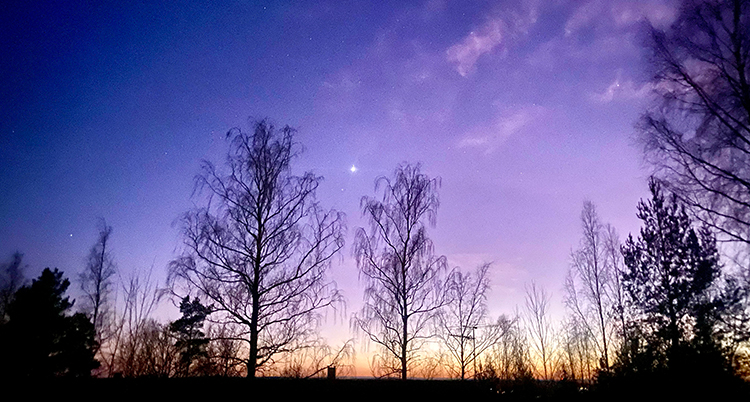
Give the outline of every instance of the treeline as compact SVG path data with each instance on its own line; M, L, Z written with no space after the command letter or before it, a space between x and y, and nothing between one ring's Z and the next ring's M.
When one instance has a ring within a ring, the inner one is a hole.
M601 222L593 203L585 202L581 216L582 235L579 246L571 253L564 298L567 314L562 322L552 323L549 292L532 282L527 286L525 303L513 314L490 318L487 305L490 263L470 272L447 268L445 256L435 256L426 229L437 210L438 181L422 174L419 165L402 164L391 178L381 178L382 197L363 199L363 210L373 225L356 231L355 257L367 286L364 308L352 317L353 330L379 347L371 357L371 373L378 377L447 377L510 381L565 380L589 386L598 381L649 376L716 379L748 374L750 326L749 289L744 278L723 269L714 234L705 226L696 225L677 195L666 192L655 178L650 181L651 198L640 202L637 209L642 225L640 233L621 244L614 228ZM29 284L24 280L21 254L2 266L1 331L5 376L32 376L169 377L250 375L251 321L240 319L245 311L257 324L255 368L257 374L298 377L325 376L327 367L337 367L340 375L353 374L354 341L334 349L317 336L319 311L340 300L339 290L325 280L324 269L313 278L305 277L336 253L314 249L302 255L318 253L313 262L276 265L280 253L295 259L299 252L291 247L322 247L325 229L314 230L311 241L293 225L277 233L285 242L266 240L280 249L259 253L273 260L242 261L230 253L242 249L233 243L248 226L230 222L240 213L231 210L212 221L206 211L199 211L205 221L199 232L206 246L189 239L187 253L171 264L170 288L159 289L148 274L119 283L111 248L112 228L102 221L87 263L77 282L84 296L76 313L65 294L70 284L60 271L47 269ZM180 298L180 318L167 324L156 321L152 315L163 296L173 296L182 289L193 292ZM245 141L263 140L257 152L279 149L274 128L261 120ZM245 276L258 266L258 302L252 298L253 284ZM326 302L295 301L293 297L318 298ZM277 181L287 187L292 178ZM211 252L220 264L209 262Z
M0 340L3 344L1 355L3 363L0 375L9 378L97 377L153 377L239 375L232 358L238 352L231 343L219 341L208 342L210 336L223 333L220 328L209 326L209 333L204 335L203 328L208 310L196 300L184 299L179 307L183 317L164 325L151 316L164 292L163 288L158 290L148 278L132 278L121 289L123 296L119 303L112 299L115 271L108 250L101 254L102 246L106 247L112 228L105 226L99 241L92 249L91 255L99 254L98 263L92 258L79 283L83 290L91 290L91 270L100 270L103 263L111 268L107 275L99 278L97 291L87 293L78 309L66 294L71 283L59 269L45 269L39 277L29 282L23 275L22 255L16 252L10 262L2 265L2 302L0 306ZM86 304L87 300L99 303Z
M337 367L339 375L353 374L355 338L373 346L368 361L373 377L452 377L523 383L536 379L566 381L584 387L632 391L632 384L725 384L750 374L750 274L748 258L750 219L750 106L748 2L736 0L731 2L686 2L676 23L669 31L650 30L658 107L648 110L639 125L640 141L656 169L649 183L650 195L635 207L642 229L621 242L614 227L602 222L593 203L585 201L581 215L581 240L571 253L568 274L563 285L566 316L562 322L552 322L549 291L534 283L527 284L525 302L512 313L491 318L487 305L490 263L468 270L448 266L446 257L436 252L428 234L438 215L440 179L423 174L420 164L401 163L391 176L376 179L375 196L363 196L360 207L368 226L355 229L352 248L364 293L364 307L350 317L354 338L333 348L318 333L323 312L344 306L342 293L326 274L332 262L345 248L344 214L323 208L315 195L322 178L310 172L295 176L290 167L301 150L292 127L278 128L266 120L254 122L251 131L229 130L230 151L222 168L205 161L197 178L198 206L179 218L184 244L179 256L169 264L167 286L158 289L147 274L119 282L110 244L112 229L102 221L98 238L77 281L85 296L76 310L65 294L70 282L57 270L47 270L29 284L24 280L20 253L2 268L0 341L7 376L187 377L192 376L325 376L328 368ZM181 318L162 324L151 316L165 295L180 301Z

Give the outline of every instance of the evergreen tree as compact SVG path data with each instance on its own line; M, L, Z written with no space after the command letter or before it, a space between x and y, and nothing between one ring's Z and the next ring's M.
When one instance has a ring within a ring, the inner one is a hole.
M630 236L623 248L625 267L622 284L627 295L631 314L631 347L629 356L621 356L621 363L629 364L631 369L645 371L665 369L672 370L687 370L688 366L695 367L699 360L706 364L710 359L716 365L719 354L717 323L724 307L717 292L721 271L715 237L706 229L695 230L683 206L674 195L664 196L658 182L652 179L650 183L652 198L647 202L641 201L638 206L638 216L644 223L637 240ZM704 363L701 369L709 369Z
M13 377L31 377L40 378L56 376L89 376L92 369L97 368L99 363L93 358L96 345L93 325L84 314L78 313L71 316L66 315L74 303L64 296L69 284L60 271L47 268L31 285L20 288L8 308L8 321L0 329L2 371L1 375Z
M178 376L186 376L190 375L190 368L194 361L202 357L206 357L206 347L209 340L202 331L203 324L206 318L211 312L211 307L202 305L200 301L197 297L191 301L188 295L181 300L180 306L181 318L171 323L169 329L177 338L175 345L179 352L180 358L178 372Z

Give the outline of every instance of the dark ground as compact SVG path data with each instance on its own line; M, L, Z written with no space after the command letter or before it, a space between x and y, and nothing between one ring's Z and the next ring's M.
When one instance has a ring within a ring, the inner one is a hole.
M63 399L76 401L87 400L133 400L139 402L147 400L178 401L209 401L213 400L252 401L322 400L358 402L368 400L396 401L412 399L419 401L428 400L445 401L596 401L629 400L640 402L651 400L707 400L720 401L727 400L750 401L747 383L731 392L725 389L694 392L691 384L677 384L674 389L651 385L633 384L606 390L588 389L572 382L556 381L535 381L503 382L443 380L410 380L340 379L332 380L320 379L261 378L253 380L242 378L203 378L143 379L61 379L3 384L2 389L7 393L14 389L21 389L21 394L5 400L37 399L41 397L47 400Z

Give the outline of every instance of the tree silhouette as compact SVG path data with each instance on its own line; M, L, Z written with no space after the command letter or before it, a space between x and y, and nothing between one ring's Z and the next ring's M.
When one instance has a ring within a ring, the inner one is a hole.
M382 186L383 192L381 199L363 197L361 203L363 214L370 224L369 230L358 228L355 237L354 253L360 273L366 284L363 309L354 319L353 324L373 342L383 348L380 362L384 367L386 375L399 374L402 379L407 379L409 366L414 359L424 340L432 335L428 332L430 324L448 298L442 283L442 275L446 269L445 256L435 257L432 243L427 235L427 224L434 225L439 202L437 193L439 181L420 173L420 165L401 164L396 168L393 179L381 177L376 180L376 193Z
M593 378L597 368L597 351L593 337L594 336L587 324L581 322L580 314L570 314L562 324L560 340L561 355L562 359L561 365L565 375L570 379L581 381Z
M65 315L74 304L64 295L69 285L69 281L63 277L63 272L47 269L29 286L25 286L18 290L8 309L8 322L0 327L0 336L2 340L2 368L4 376L15 377L32 377L43 378L55 376L64 376L87 377L99 364L94 358L96 345L93 325L83 313L77 313L71 316Z
M553 354L553 331L549 309L550 296L543 287L538 286L532 281L530 285L526 287L526 295L524 309L524 319L531 341L532 348L536 351L537 356L542 365L542 369L538 370L545 380L550 379L551 358Z
M654 72L651 84L658 96L656 103L645 113L639 125L640 139L648 158L656 168L655 172L666 187L684 203L692 217L711 229L720 241L728 241L736 244L724 249L739 254L731 260L742 269L735 284L735 297L743 306L733 306L736 318L726 325L733 343L750 338L750 279L746 255L750 244L750 171L746 168L750 163L750 2L744 0L708 1L690 0L683 2L677 20L666 30L650 29L650 47Z
M530 353L525 330L522 325L521 313L516 311L514 317L510 320L510 324L507 330L504 334L491 348L482 361L482 371L479 372L480 377L495 377L502 380L517 380L524 381L533 377Z
M221 322L239 326L242 330L238 335L247 343L248 355L246 360L247 376L254 377L257 371L273 361L274 355L292 352L304 346L311 339L321 310L343 301L334 283L327 280L325 274L331 260L344 245L344 216L334 210L324 211L317 203L315 193L322 178L309 172L301 176L291 175L291 163L298 153L294 140L295 130L287 126L280 130L263 120L255 123L252 135L233 128L226 136L231 139L231 149L227 158L227 172L221 172L208 162L204 162L202 172L197 178L197 184L209 194L205 207L189 211L181 219L185 248L183 256L170 264L170 278L173 284L183 284L214 305L213 315Z
M110 301L113 283L113 277L116 273L116 268L110 250L110 239L113 229L102 219L99 223L99 231L97 240L90 250L86 266L80 277L80 285L85 297L83 311L89 315L95 328L96 342L100 345L108 339L109 324L111 319L111 308Z
M308 347L289 355L283 361L279 362L279 366L278 374L284 377L301 378L311 378L326 375L329 368L335 369L336 375L354 375L355 371L353 361L355 356L354 343L353 339L348 340L339 347L332 347L322 339L320 339Z
M8 309L15 296L18 289L23 286L25 280L23 272L25 268L22 264L23 255L19 252L15 252L12 256L11 260L7 263L0 265L0 324L7 322L7 315Z
M439 328L438 335L453 361L447 368L453 374L458 375L461 379L465 379L470 369L475 377L477 373L476 366L481 355L506 335L513 323L506 316L501 316L494 322L489 319L487 309L486 301L489 284L488 271L491 264L482 264L475 272L465 273L458 271L454 272L449 279L447 289L450 295L451 302L445 306L439 317Z
M196 359L203 358L207 356L206 348L209 341L202 330L203 325L206 318L211 312L211 308L201 304L199 299L195 298L191 301L189 296L185 296L180 303L180 310L182 317L170 324L169 329L177 338L175 345L180 355L179 366L176 374L183 376L189 376L191 373L191 367Z
M131 272L130 276L122 285L121 291L123 296L121 313L117 315L113 328L110 341L105 344L107 350L100 350L101 354L105 356L105 362L108 375L131 377L143 375L165 375L172 369L171 364L172 354L176 354L171 350L173 341L167 327L155 322L151 317L165 291L158 288L152 278L152 268L144 272Z
M712 1L683 1L679 18L667 31L651 29L650 46L655 73L652 82L660 101L642 117L640 126L641 140L647 154L657 168L657 173L677 196L693 211L696 218L729 240L750 243L750 171L746 168L750 162L750 3L744 0Z
M635 359L638 370L643 370L647 368L672 369L683 366L691 348L698 346L709 353L717 349L715 330L721 310L719 301L714 292L720 277L719 257L714 238L707 229L695 230L684 208L675 195L665 197L658 182L652 179L650 183L651 199L647 202L641 201L638 206L638 217L644 222L637 240L630 236L622 248L626 267L623 277L623 286L627 294L629 308L633 315L631 324L635 327L639 344L630 359Z
M609 351L612 345L611 333L612 327L611 319L614 313L613 308L616 290L614 284L617 274L615 266L618 255L613 255L607 243L614 241L607 238L612 234L610 228L602 223L593 204L587 200L584 204L581 219L583 236L579 248L571 253L571 264L566 278L565 287L566 293L565 304L575 317L574 323L581 326L589 332L599 351L601 359L601 367L605 369L609 367Z

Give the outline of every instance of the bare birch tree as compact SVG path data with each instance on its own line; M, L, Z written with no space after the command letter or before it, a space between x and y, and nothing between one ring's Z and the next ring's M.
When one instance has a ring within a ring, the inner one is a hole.
M605 369L609 367L609 353L611 346L611 321L613 314L611 295L613 291L613 285L612 258L616 257L607 243L608 232L606 227L601 222L594 205L590 201L586 201L581 214L582 232L582 238L579 248L571 254L571 264L566 278L565 287L566 292L565 303L569 310L577 317L577 321L589 332L594 340L601 359L600 366Z
M550 296L542 287L538 287L533 281L526 288L526 293L524 315L524 319L529 336L532 348L537 354L537 360L541 363L542 369L537 371L543 375L543 379L550 379L551 359L554 350L553 345L553 330L549 315L549 308Z
M386 370L385 375L399 374L402 379L407 379L410 364L414 361L425 340L433 335L430 331L430 325L442 306L448 301L443 284L443 275L446 270L446 260L444 256L435 256L432 243L427 234L427 225L435 225L437 210L439 205L438 194L439 180L420 173L420 165L401 164L397 168L392 179L382 177L376 180L376 192L382 188L383 193L380 199L363 197L361 202L363 214L370 223L370 229L359 228L356 233L354 252L361 277L366 283L363 310L353 318L353 325L364 333L367 338L384 349L378 364Z
M202 172L196 177L199 188L208 194L205 207L189 211L181 219L185 247L184 255L170 263L170 279L172 283L186 285L188 290L195 292L215 306L211 320L232 324L242 329L238 336L246 343L248 351L246 365L248 377L254 377L259 370L272 363L276 354L292 352L314 337L320 313L325 308L341 302L342 298L334 283L325 278L330 261L344 245L344 215L333 210L325 211L317 204L315 192L322 178L309 172L297 177L291 173L291 163L299 153L298 146L294 141L295 130L287 126L279 130L266 120L255 123L252 135L237 129L230 130L231 148L227 158L226 171L220 171L209 162L204 162Z
M105 219L100 219L97 240L90 250L86 266L79 278L81 287L84 294L84 301L83 305L84 311L91 319L95 329L95 339L100 346L108 340L109 325L112 317L112 302L111 298L114 284L113 278L116 273L116 268L111 251L111 243L112 227L107 225Z
M522 322L521 313L517 310L514 316L510 321L510 325L504 335L492 347L489 352L482 361L483 370L485 371L484 376L495 377L504 380L518 380L531 378L533 376L530 356L527 338Z
M486 302L489 285L488 271L491 264L483 264L474 272L466 274L457 270L450 278L448 282L448 290L452 302L446 305L439 317L439 337L447 349L454 364L448 365L448 369L460 378L465 379L470 369L475 377L477 359L487 350L500 340L508 331L512 323L507 317L501 316L494 322L489 319Z
M156 341L169 335L163 332L161 326L150 317L158 305L163 293L152 279L153 266L145 274L135 273L122 285L124 306L113 333L113 338L108 346L110 377L115 371L126 377L137 377L148 373L149 360L152 356L151 351L155 350L155 343L165 343Z
M746 168L750 162L750 2L743 0L683 1L677 21L667 30L652 28L650 38L651 62L654 72L652 83L657 101L644 115L639 126L640 138L646 154L666 186L690 208L696 218L719 233L721 239L750 244L750 171Z
M582 323L577 315L572 314L564 321L560 341L560 346L563 359L563 368L571 379L581 381L590 380L594 377L597 366L597 352L591 331Z

